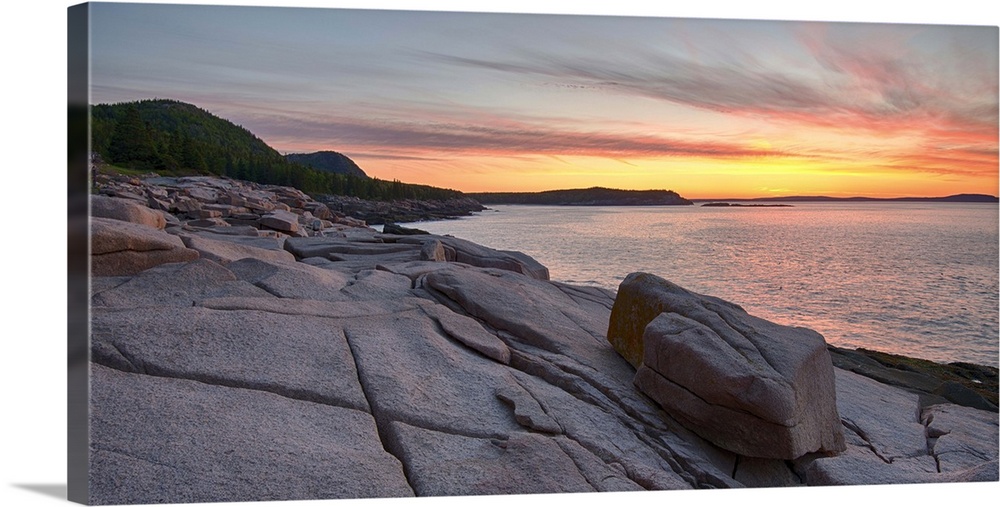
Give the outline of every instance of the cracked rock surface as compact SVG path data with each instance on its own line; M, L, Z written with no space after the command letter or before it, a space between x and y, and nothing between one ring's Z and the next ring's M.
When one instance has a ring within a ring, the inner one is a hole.
M152 225L102 218L99 225L120 245L156 244L160 250L180 250L188 257L117 268L103 265L92 282L90 501L95 504L144 503L541 493L706 488L997 480L997 413L946 404L922 408L916 395L836 368L836 400L847 448L839 455L811 454L793 461L744 456L719 447L684 426L632 384L637 369L614 351L606 338L615 293L548 281L547 269L520 253L496 251L450 237L385 235L365 227L299 228L292 237L236 224L232 235L189 225L177 197L165 232ZM202 202L225 199L253 209L283 209L265 197L291 193L272 189L237 195L238 185L198 180L174 192ZM147 185L142 200L162 199L171 192ZM133 211L118 216L149 222L149 214Z

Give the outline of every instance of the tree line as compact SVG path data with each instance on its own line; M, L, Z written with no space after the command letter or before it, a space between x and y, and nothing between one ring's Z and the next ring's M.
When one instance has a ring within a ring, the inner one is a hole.
M327 194L352 196L368 200L399 200L403 199L442 200L462 196L458 191L355 175L327 172L291 162L248 130L189 104L167 100L144 100L130 103L96 105L91 107L92 149L111 165L167 175L215 175L260 183L295 187L311 195Z

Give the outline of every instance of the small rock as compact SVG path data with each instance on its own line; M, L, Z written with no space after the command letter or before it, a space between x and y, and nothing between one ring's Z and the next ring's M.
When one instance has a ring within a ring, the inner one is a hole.
M191 226L198 227L223 227L228 226L231 224L222 218L215 217L213 218L206 218L188 221L187 224Z
M420 229L403 227L392 222L386 222L383 226L383 234L408 235L428 235L429 233Z
M508 346L494 334L487 331L474 319L455 313L440 305L436 305L425 310L430 316L436 319L446 333L460 342L490 358L504 364L509 364L511 356Z
M218 197L217 192L213 189L201 187L189 187L186 192L188 196L203 203L215 203Z
M223 216L221 211L207 209L203 207L202 209L196 210L188 214L201 219L220 218Z
M562 433L562 429L556 421L549 416L534 398L520 386L513 383L497 389L496 396L510 406L514 412L515 420L525 428L543 433L558 434Z
M268 214L261 217L260 222L261 226L267 227L279 231L293 233L299 230L298 216L286 210L275 210Z
M931 393L940 396L954 403L969 407L996 412L997 407L975 392L959 383L952 381L941 383L941 385Z
M201 209L202 203L199 201L185 196L181 196L171 203L169 210L176 213L189 213Z
M420 250L420 260L425 261L442 262L446 261L446 253L442 243L438 240L432 240L422 243Z

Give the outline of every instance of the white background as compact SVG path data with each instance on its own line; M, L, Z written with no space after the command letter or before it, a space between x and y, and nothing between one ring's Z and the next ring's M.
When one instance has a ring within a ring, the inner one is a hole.
M66 477L66 203L66 121L66 10L73 2L41 0L8 2L0 16L0 36L3 40L2 102L0 120L2 205L3 255L3 329L0 333L3 381L2 477L0 481L0 506L64 505ZM214 4L518 12L725 18L998 25L997 9L984 0L952 0L929 2L892 2L841 0L830 2L734 1L660 2L632 0L560 2L555 0L466 2L438 0L404 1L345 1L329 0L181 2L162 0L158 3L210 3ZM487 506L524 506L621 504L641 505L688 504L706 505L775 503L928 505L960 503L1000 498L1000 483L978 484L816 488L795 488L776 490L674 492L476 498L471 504ZM353 500L211 505L340 506L469 505L469 498L434 498L411 500Z

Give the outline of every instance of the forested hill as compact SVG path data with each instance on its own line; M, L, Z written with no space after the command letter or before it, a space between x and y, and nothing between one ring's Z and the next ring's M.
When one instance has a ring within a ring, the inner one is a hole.
M372 200L420 199L425 200L442 200L462 196L459 191L369 178L358 168L361 174L341 174L319 170L288 160L248 130L193 105L172 100L155 99L124 103L95 105L91 107L92 129L92 149L108 163L120 167L169 175L212 174L260 183L291 186L311 194L347 195Z
M692 201L682 197L675 192L668 190L623 190L598 187L583 189L557 190L537 192L509 193L470 193L466 195L484 204L520 204L543 205L600 206L629 206L668 205L692 205Z
M366 177L367 175L355 162L345 155L334 151L320 151L313 153L302 153L288 154L284 157L290 161L322 171Z

